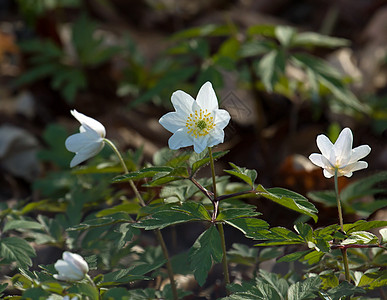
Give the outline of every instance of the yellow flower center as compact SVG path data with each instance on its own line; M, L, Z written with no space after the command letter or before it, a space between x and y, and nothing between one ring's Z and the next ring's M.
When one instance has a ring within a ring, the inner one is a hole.
M214 122L214 118L211 115L211 113L209 113L205 110L200 109L198 112L197 110L193 113L191 113L187 119L186 124L187 129L188 127L188 134L196 138L204 136L208 134L215 126Z

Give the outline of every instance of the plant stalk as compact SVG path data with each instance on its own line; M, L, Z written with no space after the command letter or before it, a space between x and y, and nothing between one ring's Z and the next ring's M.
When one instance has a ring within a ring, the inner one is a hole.
M224 232L223 225L222 223L218 223L217 225L221 239L221 245L223 254L222 263L223 268L225 285L229 284L230 282L229 275L227 258L226 253L226 248ZM219 207L219 200L217 199L216 186L216 181L215 172L214 161L212 153L212 150L209 146L208 149L210 159L210 163L213 185L213 197L212 201L214 206L214 212L212 218L214 222L216 218L218 213Z
M340 195L338 187L338 170L336 167L335 172L334 178L335 186L335 190L337 202L339 219L341 229L344 233L343 221L343 217L342 212ZM341 249L345 273L345 277L346 281L350 282L350 275L348 262L347 253L347 249L345 248Z
M174 300L178 300L178 296L176 284L174 277L172 266L170 261L168 251L162 235L160 229L156 229L156 235L162 249L164 257L167 261L166 260L166 264L168 275L170 280L173 297ZM104 139L104 140L112 149L115 153L119 159L122 166L125 174L128 174L129 172L125 163L120 153L114 143L109 140L105 138ZM139 201L141 206L145 207L146 205L142 197L137 188L132 180L129 180L129 183Z

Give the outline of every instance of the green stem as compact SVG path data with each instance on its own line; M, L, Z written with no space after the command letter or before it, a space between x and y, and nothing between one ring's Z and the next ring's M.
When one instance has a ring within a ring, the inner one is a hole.
M168 275L170 280L173 297L174 300L178 300L178 295L176 283L174 279L174 275L172 265L170 261L168 251L162 235L160 229L156 229L156 235L159 242L161 246L163 253L164 257L167 261L166 260L166 264Z
M173 300L178 300L178 296L176 284L174 277L172 266L169 259L168 251L165 244L163 237L160 230L158 228L156 231L156 235L159 242L162 248L163 253L166 260L167 260L166 264L168 273L170 279L173 296ZM119 159L122 166L125 174L128 174L129 172L120 152L118 150L114 143L112 142L108 139L104 138L104 140L112 149L115 153ZM143 199L137 188L132 180L129 180L129 183L139 201L141 206L145 208L146 204Z
M214 161L212 153L212 151L211 147L208 147L208 149L210 160L211 171L212 175L213 187L213 199L215 202L217 198L216 187L216 181L215 172Z
M338 171L336 167L335 172L334 178L335 186L336 199L337 201L338 213L340 226L342 231L344 232L343 222L343 218L341 204L340 196L338 186Z
M125 163L120 152L118 150L114 143L112 142L108 139L104 138L104 141L110 146L117 156L124 170L124 173L126 174L130 173L129 172ZM129 180L129 183L136 196L139 201L142 207L146 205L144 201L137 188L132 180Z
M221 244L223 255L222 261L224 276L224 280L226 285L230 283L229 275L227 258L226 253L226 248L224 232L223 225L222 223L218 223L217 225L221 239ZM209 153L211 170L213 185L213 200L212 200L214 207L214 213L212 218L214 222L216 218L218 213L219 205L219 200L217 199L216 186L216 181L215 172L214 161L212 153L212 149L208 146L208 151Z
M340 195L338 185L338 170L336 167L335 172L334 178L335 186L335 190L337 202L339 219L341 229L344 233L343 221L343 217L342 212ZM341 249L345 273L345 277L346 281L350 282L350 277L348 260L347 255L347 249Z
M217 225L221 239L221 243L223 255L222 262L224 272L224 276L225 284L230 284L229 273L228 268L228 264L226 254L226 247L224 234L223 225L222 223L218 223Z
M96 290L98 294L98 299L101 299L101 297L99 289L94 282L91 277L87 274L86 273L85 277L91 284Z

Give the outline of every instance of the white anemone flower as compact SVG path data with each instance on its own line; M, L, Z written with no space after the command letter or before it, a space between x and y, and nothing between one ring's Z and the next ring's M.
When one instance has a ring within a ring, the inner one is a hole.
M104 140L106 133L104 126L101 123L94 119L76 111L77 110L72 110L71 113L81 124L79 129L80 133L72 135L66 139L65 143L66 149L76 154L70 163L70 167L73 167L94 156L100 152L104 146Z
M159 123L165 128L173 134L168 142L170 148L174 150L193 145L195 153L200 153L208 147L214 146L224 141L224 129L230 121L230 114L225 110L218 108L218 101L214 90L210 82L206 82L200 89L197 96L196 101L188 94L180 90L173 93L171 99L173 105L176 111L167 113L159 119Z
M348 128L344 128L341 132L338 138L334 144L324 135L317 135L317 145L322 154L314 153L309 156L309 158L314 164L324 169L323 173L326 178L330 178L334 176L337 168L337 175L342 176L351 177L354 171L364 169L368 167L368 163L364 161L358 161L370 153L371 149L368 145L362 145L353 149L352 150L353 138L352 131Z
M72 281L70 282L82 280L88 272L89 268L87 262L80 255L66 251L64 251L62 257L64 259L59 259L54 266L58 273L54 275L54 278L65 281Z

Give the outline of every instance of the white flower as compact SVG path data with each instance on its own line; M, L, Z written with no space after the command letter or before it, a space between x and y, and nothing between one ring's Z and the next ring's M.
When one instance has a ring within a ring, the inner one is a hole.
M89 270L87 262L80 255L66 251L62 255L63 260L61 259L56 262L54 266L59 274L55 274L54 277L59 280L70 281L78 281L83 279Z
M100 152L104 146L104 138L106 134L104 126L96 120L76 111L77 110L72 110L71 113L81 124L80 129L80 133L72 135L66 139L65 143L66 149L76 154L70 163L70 167L73 167L90 158L94 156Z
M159 123L169 131L173 133L168 143L170 148L174 150L179 148L193 145L195 152L200 153L208 147L214 146L224 141L224 129L227 125L230 119L229 113L225 110L218 108L218 103L215 92L210 82L206 82L200 89L197 96L196 101L188 94L180 90L173 93L171 99L173 105L176 111L167 113L159 119Z
M353 138L351 130L348 128L344 128L341 132L334 145L325 135L319 135L317 138L317 145L322 154L314 153L309 156L309 159L316 165L323 168L323 173L326 178L329 178L335 175L336 168L338 176L342 176L351 177L353 172L359 170L364 169L368 167L368 163L364 161L358 161L370 153L371 149L368 145L362 145L353 149L352 148Z

